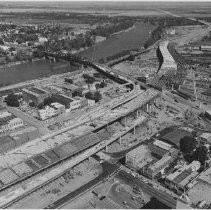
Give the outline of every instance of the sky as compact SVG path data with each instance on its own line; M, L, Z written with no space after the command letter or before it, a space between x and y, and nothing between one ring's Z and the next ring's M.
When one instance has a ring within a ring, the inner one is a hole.
M102 2L102 0L93 0L95 1L89 0L0 0L0 2L20 2L18 1L24 2L22 1L29 2L43 2L47 1L50 2L48 1L57 2L74 2L83 1L83 2L87 1L98 2ZM192 1L197 2L211 2L211 0L178 0L180 1L176 0L133 0L131 1L140 2L159 2L159 1L163 2L167 1L165 2L194 2ZM130 0L103 0L105 3L105 1L108 2L116 2L121 1L119 2L123 1L130 2Z

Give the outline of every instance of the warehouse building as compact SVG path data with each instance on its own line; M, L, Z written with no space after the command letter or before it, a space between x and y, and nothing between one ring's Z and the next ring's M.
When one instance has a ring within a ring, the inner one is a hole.
M68 112L75 109L79 108L81 106L80 101L81 100L75 99L74 99L65 95L61 94L57 94L53 96L54 99L61 104L63 104L66 108L66 112Z
M161 174L163 174L164 171L167 166L169 166L170 163L173 162L174 158L169 155L168 155L166 156L165 156L159 160L155 162L151 165L150 166L143 169L143 173L149 177L153 179L157 175L160 173Z
M28 89L26 88L22 89L23 100L29 103L30 102L34 102L36 106L43 103L45 99L51 96L51 94L45 90L37 87L33 87Z

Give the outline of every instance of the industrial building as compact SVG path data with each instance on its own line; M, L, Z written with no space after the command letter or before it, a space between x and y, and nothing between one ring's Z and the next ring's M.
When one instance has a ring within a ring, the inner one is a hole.
M165 169L165 168L169 166L169 164L173 162L175 158L169 154L170 155L166 155L159 160L155 162L151 165L149 167L143 168L143 173L149 177L153 179L154 178L159 174L163 174Z
M54 97L53 98L59 103L64 105L68 111L71 111L72 110L80 107L80 101L77 100L67 96L63 94L56 94L52 96Z
M45 99L51 96L51 94L45 90L37 87L31 87L33 88L25 89L27 88L22 89L23 100L27 102L34 102L34 103L36 106L43 103Z
M169 144L159 140L155 140L154 142L148 145L149 149L151 153L154 158L154 161L149 164L144 166L142 170L143 173L147 176L151 178L154 178L158 175L160 175L164 173L165 168L169 166L169 164L173 162L174 161L178 154L178 150L174 148L173 147L173 146Z
M64 84L57 85L57 87L62 88L62 89L67 95L71 97L80 96L80 97L83 96L85 88L76 86L77 85L69 84L66 83Z
M199 174L197 171L200 167L200 162L198 161L194 161L188 165L183 166L178 169L174 172L167 176L165 180L165 184L170 188L175 190L178 192L182 193L186 190L186 186Z
M147 146L148 145L142 145L134 149L126 154L126 164L131 167L134 168L139 169L141 168L153 160L151 156L151 153Z
M81 97L77 96L74 98L72 98L62 94L57 94L53 96L54 99L61 104L63 104L65 106L66 110L66 112L69 112L73 110L87 106L92 106L96 103L94 102L96 101L88 99Z

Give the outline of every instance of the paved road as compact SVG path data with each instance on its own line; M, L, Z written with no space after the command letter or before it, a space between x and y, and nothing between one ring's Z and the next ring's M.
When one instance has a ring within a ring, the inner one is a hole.
M107 162L103 162L105 163L102 163L103 171L103 173L101 174L93 180L82 186L76 190L59 199L48 206L47 205L46 209L53 209L60 208L65 205L72 201L73 199L82 193L85 192L108 177L113 173L116 171L120 168L120 165L118 164L111 164Z
M122 187L121 186L119 183L114 183L116 184L113 184L109 192L109 193L108 197L114 201L115 202L122 206L123 208L126 207L134 209L140 209L143 205L140 198L135 198L133 201L132 196L132 194ZM123 203L125 201L127 202L125 206Z
M49 133L49 131L47 127L42 122L27 114L16 108L10 107L8 106L7 108L9 112L10 112L16 116L22 119L28 123L32 125L37 128L38 128L39 132L41 135L45 135Z
M176 208L176 200L172 198L172 196L165 192L160 190L155 189L147 184L146 184L140 180L140 179L133 176L122 170L118 173L119 178L123 180L128 184L135 186L142 187L140 188L148 194L157 198L157 199L171 208Z

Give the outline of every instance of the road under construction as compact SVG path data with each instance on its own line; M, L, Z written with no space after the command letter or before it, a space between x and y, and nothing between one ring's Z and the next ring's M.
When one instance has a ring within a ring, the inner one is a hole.
M62 147L70 148L73 146L72 141L78 142L81 141L77 139L73 140L70 140L70 146L66 145L68 144L60 145L56 150L49 150L40 154L32 155L29 159L25 160L11 168L10 167L3 170L10 170L10 174L11 173L15 174L16 178L0 187L0 190L2 194L0 197L0 202L1 208L5 208L10 206L14 203L17 202L31 193L39 189L63 174L69 169L80 163L99 151L103 149L110 144L117 140L140 124L146 122L147 118L146 116L140 114L138 110L144 108L148 111L150 110L149 107L151 102L154 103L155 98L159 96L159 92L150 88L145 91L139 91L134 95L121 101L117 101L117 103L113 104L112 109L107 110L107 112L102 116L98 116L91 120L95 120L96 125L99 125L90 133L83 136L90 136L89 141L85 144L80 145L74 150L69 150L66 154L62 154ZM125 126L124 129L115 134L108 139L104 140L101 139L94 133L98 130L120 119L121 118L125 118L133 112L136 112L137 118L129 126ZM22 166L30 161L34 168L27 174L21 174L17 175L17 165ZM71 128L66 128L63 132L63 130L55 132L57 134L50 134L53 136L60 133L62 133ZM85 121L81 121L84 123L90 122L89 116L85 116ZM46 163L42 165L37 159L45 159ZM34 174L42 174L39 178L33 179ZM50 172L43 174L48 168L53 168ZM24 184L30 178L30 183ZM50 135L48 135L43 138L50 138ZM14 190L9 190L12 186ZM57 159L52 157L56 155ZM4 193L5 189L8 192Z

